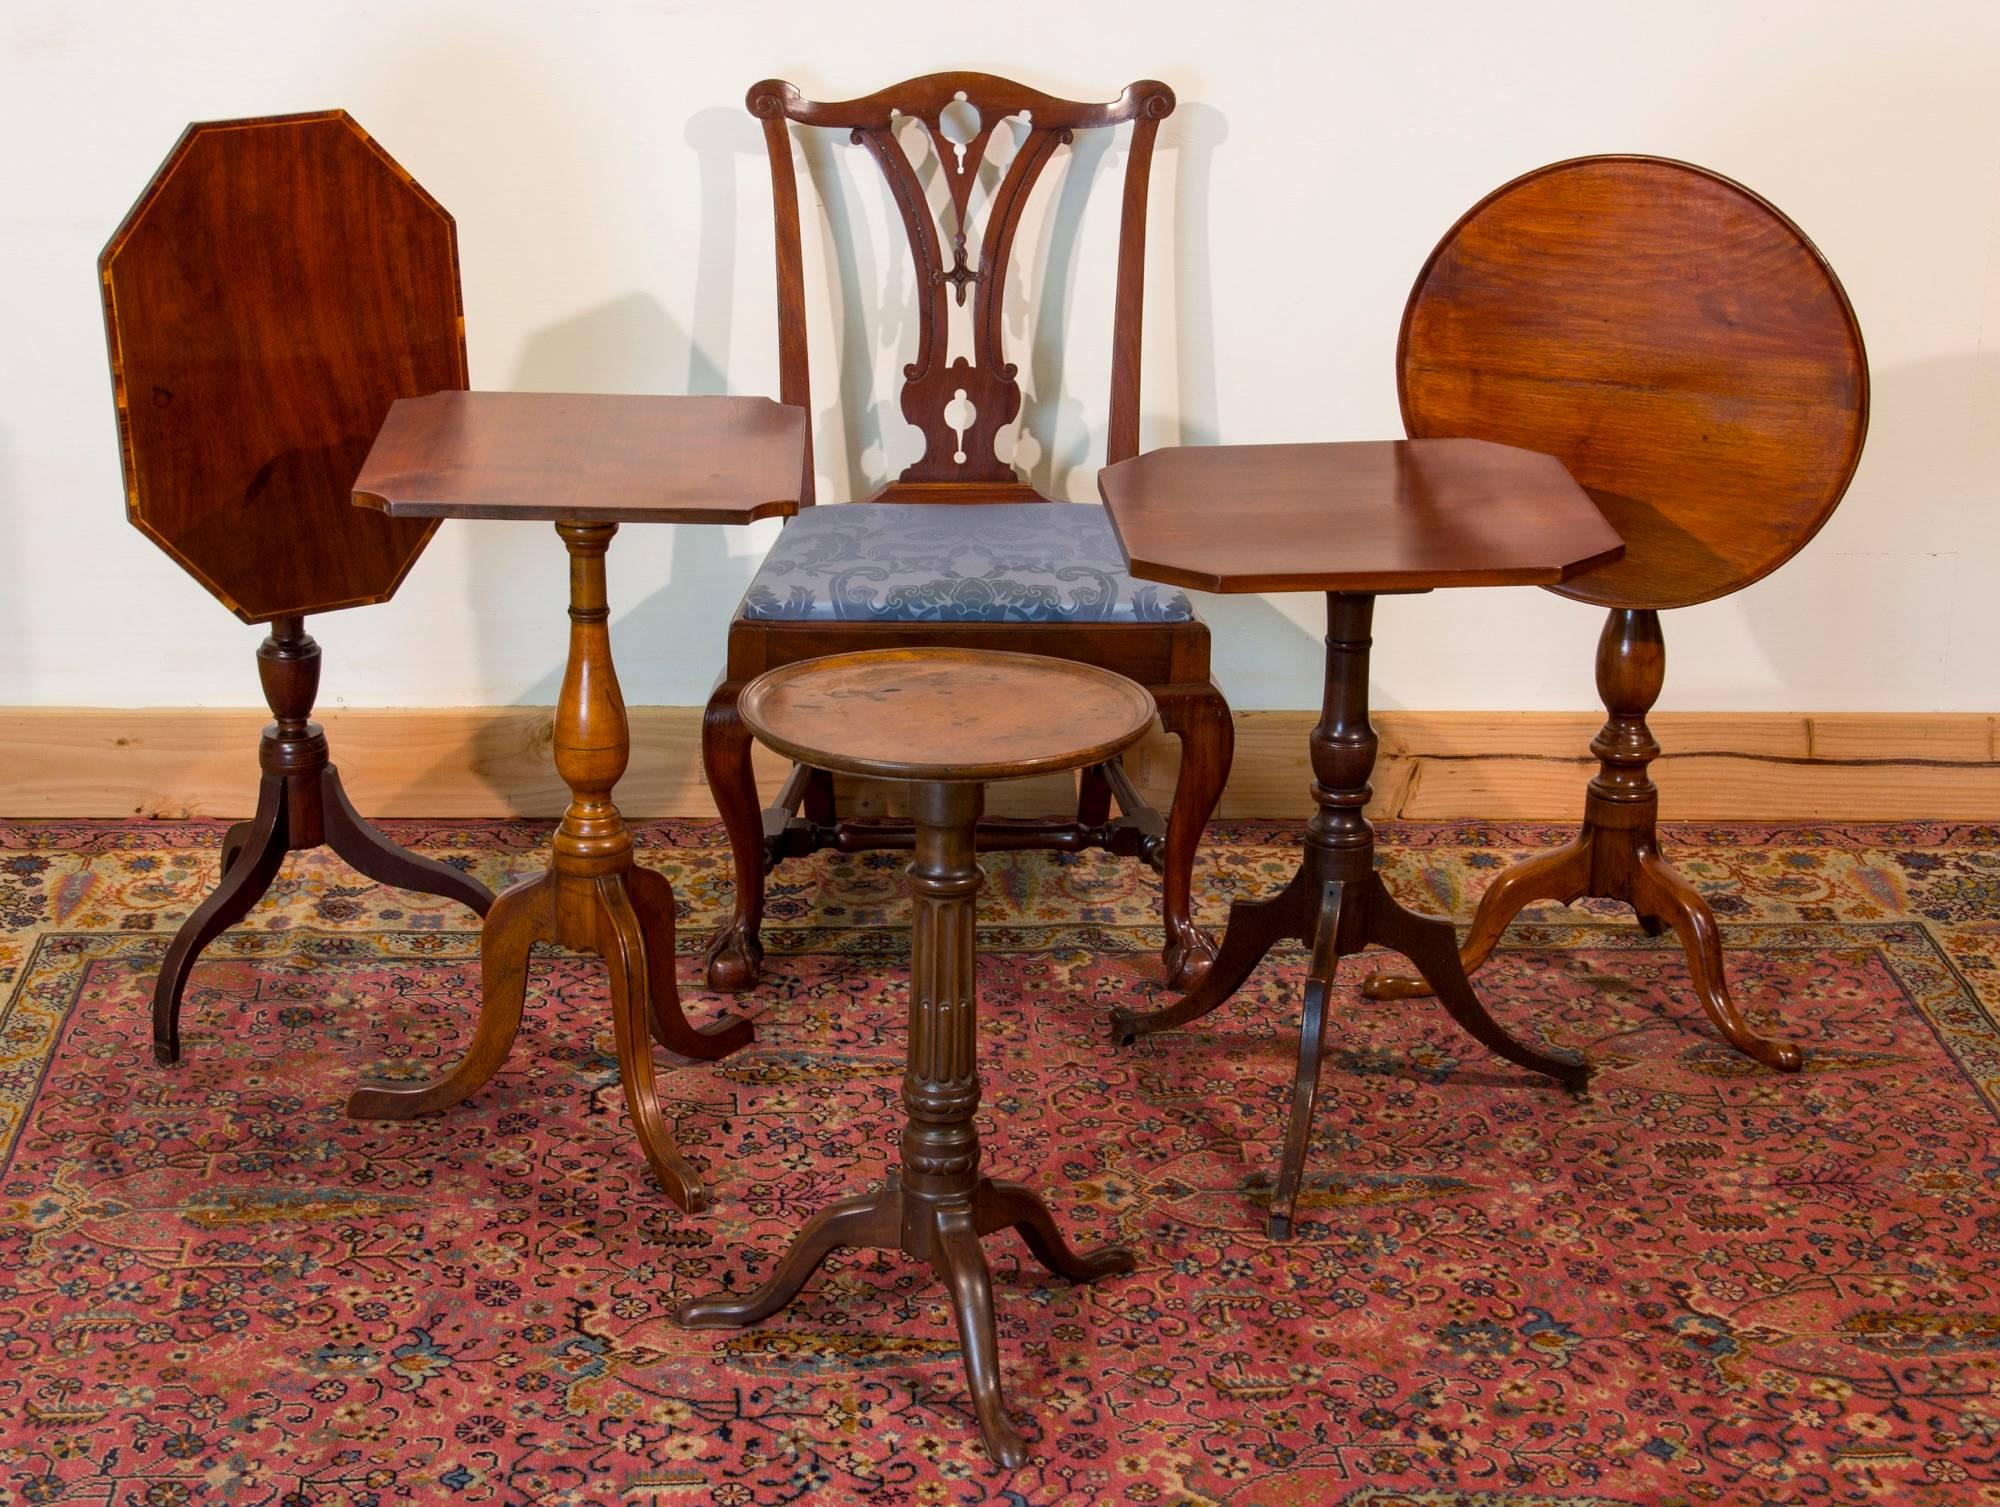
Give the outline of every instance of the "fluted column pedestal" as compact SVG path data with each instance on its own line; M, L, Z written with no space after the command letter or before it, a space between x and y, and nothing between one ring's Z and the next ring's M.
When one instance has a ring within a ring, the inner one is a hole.
M790 1303L828 1254L840 1247L895 1249L931 1265L951 1296L972 1403L988 1450L1002 1466L1015 1467L1027 1459L1026 1444L1008 1416L1000 1386L991 1281L980 1243L984 1236L1009 1227L1018 1229L1033 1255L1050 1271L1078 1283L1134 1269L1132 1253L1121 1246L1072 1251L1040 1196L1024 1185L980 1176L975 1114L980 1098L976 1020L976 896L981 880L973 845L984 792L977 783L933 781L911 786L915 854L908 870L913 906L908 1056L902 1094L906 1118L901 1137L901 1169L883 1187L826 1208L806 1225L771 1278L748 1296L699 1299L684 1303L678 1317L687 1327L724 1328L754 1324Z

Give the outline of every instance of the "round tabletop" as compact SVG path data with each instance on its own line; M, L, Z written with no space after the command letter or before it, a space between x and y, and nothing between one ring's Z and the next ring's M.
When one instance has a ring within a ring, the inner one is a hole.
M1092 666L1037 655L942 648L908 648L848 653L799 662L767 672L748 684L739 700L739 714L755 736L776 751L814 768L891 780L982 782L1061 771L1104 762L1136 742L1152 724L1156 709L1149 691L1125 677Z
M1714 599L1754 582L1792 557L1827 520L1855 471L1867 427L1868 372L1860 331L1838 279L1802 230L1756 193L1703 168L1658 158L1603 156L1558 163L1509 182L1468 211L1432 253L1410 295L1401 332L1398 375L1405 426L1411 437L1472 436L1555 455L1587 490L1627 544L1622 558L1550 589L1602 607L1660 609Z

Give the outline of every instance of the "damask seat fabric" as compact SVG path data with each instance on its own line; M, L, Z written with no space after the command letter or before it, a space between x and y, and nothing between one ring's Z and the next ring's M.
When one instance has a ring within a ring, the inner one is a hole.
M889 503L852 503L811 507L789 521L746 592L740 612L745 619L783 621L1184 622L1195 616L1184 591L1131 578L1105 509L1094 504L1014 503L959 505Z

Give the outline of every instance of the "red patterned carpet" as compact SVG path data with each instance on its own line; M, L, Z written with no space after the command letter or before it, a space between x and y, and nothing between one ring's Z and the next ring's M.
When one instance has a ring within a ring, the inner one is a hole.
M411 1072L454 1055L477 991L475 934L463 910L369 885L322 855L293 860L273 897L194 974L182 1067L152 1065L145 1002L170 930L212 881L219 824L8 823L0 834L0 1501L164 1504L1095 1503L1531 1507L1535 1504L2000 1502L2000 1208L1993 1198L2000 1061L2000 852L1993 827L1680 828L1676 854L1724 919L1739 998L1807 1046L1807 1071L1776 1078L1721 1049L1687 996L1679 953L1607 910L1536 911L1482 977L1498 1015L1600 1066L1582 1104L1486 1056L1424 1002L1372 1007L1347 994L1294 1242L1268 1242L1258 1207L1288 1097L1300 953L1280 953L1207 1028L1114 1050L1103 1023L1114 1002L1155 996L1150 879L1102 858L994 857L981 915L988 1168L1042 1188L1074 1236L1131 1242L1140 1271L1085 1290L1046 1279L1009 1235L992 1240L1005 1382L1035 1459L1003 1474L981 1452L944 1303L926 1272L900 1258L835 1256L799 1305L755 1331L685 1334L668 1317L678 1296L761 1276L809 1211L876 1178L892 1158L904 1009L898 858L824 859L780 871L756 1045L730 1062L667 1072L668 1107L717 1196L709 1215L684 1218L654 1192L625 1126L596 964L553 956L537 974L514 1064L464 1107L405 1126L347 1122L339 1105L358 1075L385 1061ZM1384 832L1404 897L1460 916L1504 860L1559 838L1554 827L1396 827ZM683 982L726 879L714 826L649 824L641 841L681 891ZM1212 832L1201 869L1205 910L1273 886L1291 867L1289 826L1229 823ZM397 823L397 835L499 882L535 868L544 826Z

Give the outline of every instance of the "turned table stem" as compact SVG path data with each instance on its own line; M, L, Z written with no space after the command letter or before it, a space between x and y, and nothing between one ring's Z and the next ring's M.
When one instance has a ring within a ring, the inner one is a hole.
M1672 927L1684 950L1694 992L1716 1029L1731 1046L1765 1066L1784 1071L1798 1071L1804 1058L1797 1044L1765 1036L1751 1027L1728 989L1719 930L1711 907L1663 856L1658 835L1659 793L1649 769L1662 750L1646 719L1665 682L1665 647L1658 611L1622 607L1609 612L1597 646L1596 684L1608 718L1589 746L1600 767L1587 788L1583 822L1576 838L1560 848L1525 859L1502 873L1483 894L1459 954L1468 975L1486 963L1513 919L1526 905L1544 900L1567 904L1587 896L1630 904L1646 934L1656 937ZM1428 992L1425 980L1380 970L1365 981L1364 992L1371 998L1411 998Z
M179 1020L183 993L198 956L209 943L248 914L274 881L288 853L328 846L356 871L383 884L458 900L483 916L494 902L493 894L474 878L394 844L358 814L344 791L322 727L310 719L320 682L321 650L300 615L275 618L257 653L260 683L274 720L262 732L259 749L261 775L256 815L227 829L222 844L220 882L175 934L155 983L153 1010L153 1055L162 1065L178 1062L181 1049Z
M352 1095L348 1113L363 1118L404 1118L456 1105L490 1080L510 1054L523 1011L530 949L537 941L599 954L606 962L621 1083L635 1133L660 1185L680 1208L694 1213L707 1204L697 1172L682 1158L658 1099L652 1041L686 1058L710 1060L727 1055L753 1040L748 1021L723 1021L697 1031L681 1011L674 979L674 898L665 876L634 864L632 836L611 795L629 760L629 726L611 654L604 559L617 524L557 522L570 558L569 649L554 727L554 762L572 796L553 840L547 872L510 888L495 901L482 936L482 1001L472 1042L454 1070L430 1084L370 1083Z
M980 1244L984 1235L1016 1227L1035 1258L1053 1273L1079 1283L1134 1269L1133 1255L1126 1248L1107 1246L1080 1253L1068 1246L1041 1197L1028 1186L981 1177L975 1116L981 1093L977 1054L976 897L982 878L975 859L975 833L984 797L980 784L921 780L909 789L915 843L908 875L913 907L907 1062L902 1084L901 1171L882 1188L827 1207L805 1226L770 1279L747 1296L689 1300L680 1307L680 1323L695 1328L739 1327L766 1319L792 1301L828 1254L840 1247L895 1249L931 1265L949 1296L960 1337L969 1394L988 1452L1009 1469L1026 1462L1027 1445L1008 1415L1001 1386L991 1278Z
M1400 952L1415 964L1458 1025L1499 1056L1580 1091L1589 1068L1573 1055L1549 1053L1514 1039L1486 1012L1460 966L1450 923L1409 912L1390 894L1374 868L1374 828L1365 813L1378 743L1369 712L1369 671L1374 593L1329 592L1322 715L1309 736L1315 810L1306 825L1301 864L1286 888L1274 897L1234 903L1216 960L1205 978L1179 1002L1155 1012L1113 1011L1113 1030L1124 1042L1202 1018L1228 1000L1278 941L1295 940L1310 948L1302 1006L1298 1065L1285 1142L1269 1212L1272 1237L1287 1238L1291 1232L1325 1047L1334 1020L1329 1005L1339 959L1379 944Z

